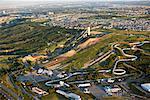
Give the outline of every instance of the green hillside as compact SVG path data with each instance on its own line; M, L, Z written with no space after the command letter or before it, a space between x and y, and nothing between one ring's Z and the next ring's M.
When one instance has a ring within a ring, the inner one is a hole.
M82 50L79 52L74 56L69 59L65 62L63 62L63 64L67 64L67 67L64 68L67 70L72 70L70 69L74 68L78 69L83 68L84 64L93 59L97 57L100 52L104 52L105 53L110 50L111 44L115 42L136 42L149 40L150 42L149 36L150 32L141 32L129 31L129 32L118 30L104 30L107 31L111 31L112 33L113 34L109 34L101 38L101 40L95 45L94 45ZM104 67L107 68L105 67L110 68L111 68L113 63L114 62L108 62L111 63L107 66ZM98 64L99 68L105 68L103 67L99 65ZM95 31L103 31L99 29L98 29Z
M9 50L11 53L19 55L22 54L35 52L44 49L47 45L47 43L53 43L51 44L58 42L56 43L61 42L71 37L75 34L79 33L79 31L71 29L68 29L57 27L43 26L39 23L27 23L19 25L13 27L5 28L0 28L0 50ZM1 52L1 54L6 54L3 52Z

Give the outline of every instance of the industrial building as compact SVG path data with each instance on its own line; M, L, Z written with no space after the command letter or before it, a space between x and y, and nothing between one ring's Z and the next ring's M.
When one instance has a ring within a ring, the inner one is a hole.
M81 97L79 95L72 93L68 93L64 91L60 90L56 90L56 92L60 94L65 96L65 97L70 99L73 100L81 100Z
M47 95L48 93L49 92L43 91L44 90L37 88L39 87L34 87L33 86L32 91L40 95Z
M150 83L143 83L145 84L141 84L141 87L145 90L149 92L150 92Z

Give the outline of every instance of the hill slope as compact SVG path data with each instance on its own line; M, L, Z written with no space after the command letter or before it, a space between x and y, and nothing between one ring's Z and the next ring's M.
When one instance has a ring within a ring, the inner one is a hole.
M0 28L0 50L3 51L7 50L11 54L21 54L30 53L38 51L42 49L46 46L47 46L47 43L51 43L52 44L54 43L63 41L71 37L75 34L79 33L79 31L71 29L66 29L58 27L41 26L39 23L26 23L24 24L18 25L13 27L5 28ZM0 53L4 54L6 53L2 52Z

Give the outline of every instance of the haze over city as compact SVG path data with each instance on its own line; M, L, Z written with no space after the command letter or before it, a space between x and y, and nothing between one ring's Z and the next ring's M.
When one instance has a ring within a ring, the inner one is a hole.
M62 3L77 2L101 2L99 1L104 2L110 2L119 1L123 1L121 0L1 0L0 3L0 8L9 8L13 7L11 8L16 7L30 6L38 4L53 3ZM138 1L149 1L147 0L135 0ZM135 1L133 0L126 0L126 2L129 1Z

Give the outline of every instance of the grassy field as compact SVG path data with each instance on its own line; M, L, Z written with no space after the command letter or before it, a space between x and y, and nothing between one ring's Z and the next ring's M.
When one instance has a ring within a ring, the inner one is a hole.
M0 70L2 68L6 68L7 69L11 67L8 65L9 64L8 59L8 58L12 58L18 56L16 55L7 55L5 56L0 56Z
M67 98L63 97L63 96L53 92L54 93L51 93L47 95L42 97L42 100L67 100Z
M8 74L4 75L3 75L0 80L2 80L4 86L5 85L6 86L15 93L18 94L22 93L21 92L14 88L13 84L11 84L10 79L8 75ZM11 96L14 98L17 98L15 97Z
M3 50L8 50L12 49L15 50L9 53L14 54L20 54L18 55L30 53L42 50L47 46L47 43L55 42L58 43L63 41L69 38L75 34L78 34L80 32L79 30L69 29L62 28L58 27L42 26L37 22L28 23L30 22L26 23L14 26L15 27L4 28L0 28L0 48ZM5 54L7 53L1 52L1 54Z
M64 68L69 71L72 68L70 67L74 67L78 69L79 69L83 67L85 63L97 57L99 52L105 52L109 50L110 50L111 43L118 42L134 42L139 41L150 40L148 37L150 36L150 32L138 32L130 31L126 32L128 31L116 30L102 30L98 29L94 31L108 31L113 33L111 34L106 35L102 37L101 36L100 42L83 50L79 52L74 56L69 59L65 62L62 63L65 64L69 62L70 62L68 66ZM142 39L141 40L137 39L139 38L142 37ZM108 67L110 67L109 65Z
M9 68L8 64L5 65L5 63L9 57L15 57L17 55L21 55L35 52L42 53L43 53L45 49L47 49L51 51L53 51L61 45L65 44L68 39L69 39L76 34L78 34L81 30L66 29L58 27L40 26L40 24L35 22L33 23L27 23L18 25L13 27L5 28L0 28L0 49L3 50L11 50L13 49L15 51L4 53L5 52L0 52L1 55L4 55L0 57L0 68L5 67L5 68ZM67 65L64 69L68 71L72 71L73 68L79 69L83 68L84 64L93 59L99 56L97 55L102 52L105 53L110 50L111 44L115 42L137 42L146 40L150 40L149 35L150 37L150 32L137 32L131 31L111 30L105 30L97 29L93 31L100 31L98 32L104 31L111 32L111 34L104 35L97 44L87 47L82 50L78 52L73 56L66 60L66 61L62 62L62 64ZM135 66L142 66L140 67L141 71L143 66L146 70L142 70L144 71L148 71L148 72L145 73L149 73L149 70L145 68L146 65L146 67L150 65L149 60L150 58L145 55L138 52L132 52L130 53L135 53L136 55L140 55L141 59L138 59L138 62L131 62L130 65ZM114 62L113 61L116 56L117 55L113 55L104 62L100 63L99 63L91 67L96 68L111 68ZM50 94L46 96L42 97L42 100L51 100L49 99L56 100L63 100L67 99L62 96L57 94L53 91L49 91ZM84 100L89 100L93 98L89 95L86 95L77 90L71 90L75 93L79 94L82 98ZM5 80L5 84L9 86L9 88L13 88L13 87L9 82L7 76L3 76L2 79ZM140 48L149 51L149 45L145 45ZM9 56L9 53L14 54L13 56ZM17 93L20 91L17 91L12 89L12 90ZM104 100L110 100L109 98L105 98ZM48 47L47 43L51 43ZM118 100L122 100L122 98L118 98ZM127 47L127 44L122 46ZM102 65L105 63L107 66ZM16 66L16 63L14 63L14 66ZM97 77L102 78L102 74L101 77L97 76ZM19 65L17 66L21 66L23 65Z

